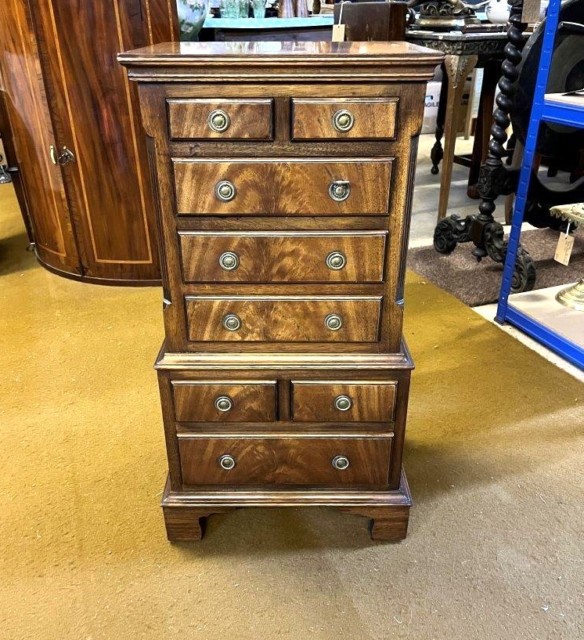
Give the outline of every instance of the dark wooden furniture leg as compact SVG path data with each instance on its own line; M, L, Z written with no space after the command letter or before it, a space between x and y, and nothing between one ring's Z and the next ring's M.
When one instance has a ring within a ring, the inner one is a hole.
M410 506L397 507L393 506L391 507L360 507L346 508L342 510L355 515L370 518L370 535L372 540L379 541L398 542L406 538L407 532Z
M167 479L162 498L162 506L168 541L172 542L193 541L200 541L204 536L207 518L211 515L233 510L229 507L203 506L192 506L181 499L180 494L171 492L170 478Z
M506 58L501 67L502 75L498 84L500 91L496 101L497 107L493 115L493 122L490 133L491 135L486 159L480 170L479 179L479 193L481 197L478 216L472 221L471 238L475 246L472 253L479 260L487 256L497 262L503 262L506 254L506 244L502 226L494 220L495 201L498 196L510 192L508 183L509 173L505 168L502 160L505 151L504 146L507 140L507 129L510 123L510 112L512 108L515 91L514 85L519 73L517 68L522 58L522 50L524 43L523 32L527 26L522 21L522 0L512 0L511 5L510 25L508 31L509 42L505 50Z
M465 80L477 63L478 55L465 56L453 55L445 55L445 65L448 78L448 95L446 112L452 116L445 120L445 133L444 158L442 169L438 213L438 222L447 216L450 187L457 131L457 120L456 115L460 107Z
M204 536L207 518L211 515L230 510L228 509L204 509L192 507L163 506L163 511L168 540L173 542L190 541L196 541L201 540Z
M441 142L444 132L444 128L446 109L446 105L448 93L448 80L445 66L442 63L441 67L443 76L442 79L436 125L435 135L436 141L431 151L431 159L432 163L431 172L433 175L437 175L439 171L439 166L444 154Z
M490 61L485 64L481 91L480 102L474 139L468 182L467 193L470 198L477 199L480 197L477 184L481 165L485 160L487 155L497 82L498 82L500 71L500 63L497 61Z
M387 497L387 504L381 505L369 504L341 507L342 511L370 519L370 535L372 540L395 542L400 541L406 537L407 533L410 508L412 504L411 494L405 473L402 468L399 487Z

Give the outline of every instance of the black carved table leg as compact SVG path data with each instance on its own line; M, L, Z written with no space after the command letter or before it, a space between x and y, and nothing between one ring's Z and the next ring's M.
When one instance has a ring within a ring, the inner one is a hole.
M434 246L439 253L451 253L457 244L472 241L475 246L472 252L478 261L487 256L497 262L504 263L507 244L504 239L504 233L502 225L494 220L493 214L496 208L495 199L500 195L506 195L514 191L518 173L506 169L502 160L506 154L504 146L507 139L507 129L510 123L509 113L512 107L515 90L514 84L518 77L517 67L521 61L521 51L525 41L523 33L527 25L521 22L523 0L511 0L510 25L507 34L508 41L504 49L505 58L501 67L502 76L498 84L500 92L497 97L487 157L480 170L478 184L478 190L481 200L478 216L468 216L463 220L456 216L451 216L440 221L436 227L434 234ZM535 268L529 255L525 250L519 249L513 290L523 291L533 287L535 280Z
M515 0L512 5L508 35L508 43L505 49L505 59L501 67L502 75L498 85L500 92L496 99L496 108L493 114L493 122L487 157L480 171L478 188L482 201L479 207L479 214L473 223L471 236L475 246L472 253L479 260L487 255L497 262L503 262L506 250L506 243L497 240L503 236L497 227L502 226L494 220L493 214L496 208L495 199L500 195L514 191L514 184L508 184L510 175L503 163L505 152L504 146L507 140L507 129L510 124L510 115L516 90L514 84L518 77L517 67L521 61L521 49L523 45L523 31L527 25L521 23L521 16L523 0Z
M430 154L432 163L431 172L433 175L437 175L439 171L439 165L443 157L444 153L441 141L444 134L444 128L446 112L446 106L448 94L448 79L444 62L441 66L442 74L442 78L436 124L435 135L436 141L431 150Z

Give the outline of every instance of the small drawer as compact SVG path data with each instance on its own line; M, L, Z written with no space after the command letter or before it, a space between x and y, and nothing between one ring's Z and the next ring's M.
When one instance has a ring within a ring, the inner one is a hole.
M336 232L221 232L179 232L183 276L185 282L255 282L262 283L281 282L294 283L313 282L317 283L340 282L382 282L387 231L355 231L350 233Z
M229 161L180 159L173 159L177 208L178 215L280 215L301 216L324 215L386 215L388 211L392 158L364 159L319 159L284 161L267 158L257 161L233 159Z
M292 381L292 419L299 422L392 422L394 417L397 387L397 382L343 381L326 382L316 381Z
M176 421L181 422L268 422L276 419L276 381L194 381L172 380L172 387Z
M183 484L190 485L283 485L369 486L382 487L387 486L390 462L391 438L303 438L282 436L278 437L212 438L195 437L179 434L179 447Z
M269 99L225 99L221 100L213 99L171 99L167 100L170 138L175 140L194 139L259 140L271 140L273 136L273 101Z
M377 296L329 296L325 297L307 296L235 296L231 297L197 296L188 296L185 298L189 341L297 342L376 342L378 338L382 298Z
M383 139L390 140L395 138L398 98L369 98L365 99L292 99L292 131L291 136L293 140L340 139L354 140L361 139Z

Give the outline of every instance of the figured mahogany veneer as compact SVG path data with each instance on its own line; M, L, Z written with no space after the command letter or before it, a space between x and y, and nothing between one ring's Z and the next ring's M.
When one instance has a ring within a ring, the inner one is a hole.
M222 100L212 99L170 99L168 103L169 135L173 139L217 139L240 140L244 139L253 140L270 140L273 134L272 129L272 99L226 99ZM217 127L213 128L213 115L219 118Z
M396 397L397 382L346 381L328 382L310 380L310 381L292 381L292 418L296 421L314 421L387 422L393 420Z
M297 140L341 139L349 140L384 139L391 140L396 136L397 99L391 98L340 99L306 98L300 99L296 98L292 102L292 139ZM354 119L343 121L343 117Z
M377 160L347 159L290 161L286 162L266 158L255 161L233 159L228 162L173 159L178 214L249 215L291 215L295 216L352 214L367 215L387 214L390 188L391 158ZM348 183L350 190L348 197L342 201L335 201L328 191L335 182ZM225 181L230 182L235 189L235 196L229 201L221 201L216 194L217 185Z
M387 231L369 231L345 233L336 231L326 232L216 232L180 231L179 235L182 269L185 282L298 283L353 282L382 282ZM232 268L226 268L224 263L226 254L236 254L226 266L237 265Z
M412 361L402 340L404 272L417 137L421 127L426 83L442 55L404 43L240 42L170 44L121 54L119 58L138 85L158 197L164 289L165 342L157 363L169 468L168 480L162 503L169 540L200 540L206 516L237 507L333 506L373 520L371 534L374 539L399 540L406 535L411 496L401 467Z
M391 438L351 438L279 437L249 438L239 436L235 438L197 438L190 436L180 436L178 440L183 480L186 485L291 485L343 487L354 486L387 487L391 445ZM221 456L231 456L235 466L231 469L224 469L221 465ZM346 459L349 465L343 469L336 469L333 462L337 457Z
M182 422L270 422L276 420L276 381L247 381L243 383L238 383L234 381L185 381L173 380L172 385L176 420Z
M190 341L215 341L292 342L372 342L378 341L381 301L380 297L349 297L295 298L282 296L260 297L228 297L220 298L191 296L186 299L188 333ZM242 326L236 330L230 330L224 326L225 317L236 315ZM327 327L326 320L332 315L340 317L341 325L338 330Z

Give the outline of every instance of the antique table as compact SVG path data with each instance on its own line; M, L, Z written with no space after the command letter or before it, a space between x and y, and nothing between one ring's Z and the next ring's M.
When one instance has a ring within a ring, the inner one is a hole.
M436 131L436 142L431 152L432 164L432 173L438 174L438 164L443 159L438 215L438 220L443 219L447 213L457 130L457 117L446 118L446 114L454 114L460 108L465 80L475 67L484 67L484 74L472 157L471 161L459 159L460 163L470 167L469 180L469 195L477 198L476 187L480 165L485 158L489 137L489 131L493 110L496 85L500 75L500 66L504 56L504 50L508 41L506 32L498 30L472 31L467 32L457 31L445 32L422 30L409 30L406 34L407 41L443 52L445 57L442 69L448 81L442 84ZM484 28L501 29L500 25L489 25ZM445 141L443 150L441 140L443 135Z

